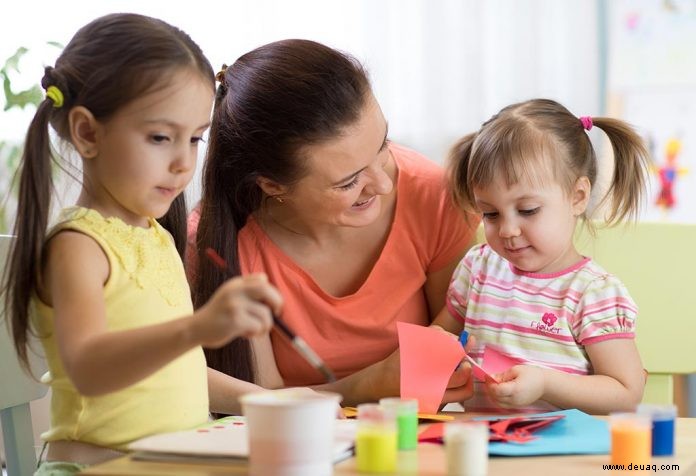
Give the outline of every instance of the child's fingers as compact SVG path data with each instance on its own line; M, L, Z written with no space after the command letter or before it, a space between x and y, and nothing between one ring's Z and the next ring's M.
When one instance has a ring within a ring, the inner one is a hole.
M447 388L457 388L466 385L471 378L471 366L467 364L459 365L452 374L450 378L448 383Z
M513 367L509 369L495 375L495 376L499 382L504 382L511 381L517 378L519 374L516 368L514 367Z
M248 300L241 312L243 313L243 323L241 324L246 330L245 335L248 337L264 334L270 331L273 325L273 319L270 309L265 304L252 300Z
M464 401L473 395L473 378L471 374L471 368L468 364L463 366L459 366L453 373L448 383L443 399L444 403Z
M492 396L498 401L503 402L511 398L514 394L514 388L515 386L514 382L510 381L498 384L491 382L487 383L487 389L491 396Z
M265 274L258 273L241 277L233 278L230 285L240 289L250 298L262 302L271 308L275 314L280 314L283 306L283 299L279 291L273 285L269 283Z
M443 403L460 402L469 398L473 395L473 379L470 372L471 371L470 366L466 366L466 368L461 368L456 370L450 380L447 388L443 397Z
M465 347L464 347L466 352L469 352L473 350L477 345L477 341L476 337L472 334L468 334L467 341Z
M447 335L453 339L458 341L458 336L446 330L439 325L433 324L429 326L429 327L437 330Z

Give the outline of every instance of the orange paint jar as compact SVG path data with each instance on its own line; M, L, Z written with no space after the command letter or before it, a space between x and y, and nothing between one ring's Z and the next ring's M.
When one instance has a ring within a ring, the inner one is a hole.
M650 463L651 453L651 429L652 425L649 416L632 413L612 413L609 418L611 434L611 464L627 465L645 465Z

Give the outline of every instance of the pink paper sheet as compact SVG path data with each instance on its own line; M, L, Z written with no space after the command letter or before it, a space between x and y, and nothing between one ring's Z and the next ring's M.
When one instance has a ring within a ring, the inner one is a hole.
M398 321L397 326L400 351L400 392L402 398L417 398L419 402L419 413L437 413L449 380L454 370L461 360L465 359L471 364L474 378L482 382L491 381L498 382L493 375L507 370L518 362L486 345L480 366L464 351L459 341L436 329Z
M459 341L436 329L398 321L397 326L400 351L400 389L402 398L417 398L419 402L419 412L428 413L437 413L439 407L448 382L454 370L465 355L464 350Z
M501 383L491 374L494 372L488 372L484 367L480 365L472 358L468 354L465 357L467 361L471 364L472 368L472 373L474 377L479 381L484 382L488 381L492 381L496 383Z
M488 346L484 347L484 354L482 360L482 365L488 373L495 374L504 372L518 363L517 361L499 352Z

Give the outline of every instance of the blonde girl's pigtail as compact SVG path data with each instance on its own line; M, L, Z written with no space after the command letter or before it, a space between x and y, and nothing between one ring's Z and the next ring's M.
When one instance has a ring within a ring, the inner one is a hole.
M475 212L473 192L469 186L468 171L473 144L477 136L477 133L471 133L458 140L452 147L449 152L447 164L447 178L450 192L453 202L464 211L471 212Z
M43 245L46 236L50 207L50 199L53 188L51 160L52 156L49 132L49 123L53 115L65 107L66 95L59 86L53 84L47 85L45 76L42 84L47 91L47 96L39 105L28 129L19 170L19 184L16 219L13 232L16 238L12 244L3 281L3 288L5 292L5 312L10 318L13 341L21 364L30 373L27 344L31 329L29 318L30 297L37 290L42 265Z
M647 175L649 160L649 153L643 140L628 123L616 119L600 117L592 119L592 125L601 128L608 137L612 147L614 159L614 168L609 188L600 203L607 206L606 223L611 226L625 219L636 220L640 211L646 190Z

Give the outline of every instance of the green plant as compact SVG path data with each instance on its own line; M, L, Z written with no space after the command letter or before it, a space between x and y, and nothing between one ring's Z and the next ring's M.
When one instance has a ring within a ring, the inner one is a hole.
M5 140L0 140L0 169L2 173L0 177L0 233L8 232L13 220L12 216L14 211L13 194L15 190L16 172L22 155L23 147L21 143ZM12 75L21 73L19 66L20 60L29 50L24 47L19 47L15 53L6 60L0 69L3 84L4 106L3 111L8 111L12 109L24 109L28 106L35 108L43 99L43 93L41 88L37 83L26 89L15 92L12 86ZM62 45L54 42L48 42L49 45L62 49Z
M12 91L10 75L11 70L20 73L19 66L19 61L29 50L24 47L20 47L11 57L6 60L4 65L0 70L0 74L3 78L3 90L5 97L5 103L4 112L16 107L22 109L28 105L36 106L43 100L43 96L41 89L38 85L34 85L28 89L15 93Z

